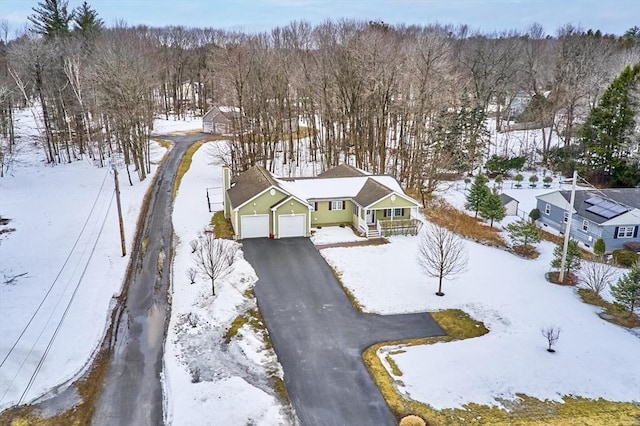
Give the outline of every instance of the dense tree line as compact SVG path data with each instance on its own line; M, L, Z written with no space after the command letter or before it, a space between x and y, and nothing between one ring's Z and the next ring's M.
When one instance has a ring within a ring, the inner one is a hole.
M313 26L301 21L263 33L252 34L206 28L125 26L124 22L107 29L88 3L69 11L65 0L42 0L33 10L31 31L13 40L0 40L0 153L10 155L12 140L9 136L14 109L36 101L42 113L38 117L46 160L55 164L88 155L100 165L117 153L143 180L149 168L148 149L153 117L200 115L215 104L240 108L229 158L236 172L258 163L271 169L276 155L296 164L314 161L323 169L348 160L357 167L393 175L409 186L432 189L445 174L470 172L496 151L489 132L508 130L515 120L513 104L524 96L532 99L519 118L543 129L540 153L544 162L553 154L552 135L560 137L561 147L584 146L581 128L609 85L625 66L640 62L640 31L635 27L620 37L566 25L550 36L536 23L525 32L480 33L463 26L456 27L443 25L408 26L346 20ZM302 145L291 126L291 119L306 122L311 143Z

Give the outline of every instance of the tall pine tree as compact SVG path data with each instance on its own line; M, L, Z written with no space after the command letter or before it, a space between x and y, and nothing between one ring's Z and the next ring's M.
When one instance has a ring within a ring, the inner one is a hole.
M68 0L44 0L39 2L37 7L32 8L34 14L27 18L33 24L32 32L42 35L48 38L54 38L69 34L69 25L74 16L74 11L68 12Z
M598 104L591 112L581 132L581 138L585 152L583 164L579 168L580 174L592 182L615 187L632 187L640 183L640 166L639 159L633 157L633 149L635 126L635 118L639 105L633 94L640 86L640 62L632 66L627 66L613 81L603 94Z

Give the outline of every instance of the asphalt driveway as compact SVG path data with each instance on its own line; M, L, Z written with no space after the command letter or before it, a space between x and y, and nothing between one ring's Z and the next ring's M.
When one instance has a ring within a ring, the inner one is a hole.
M285 383L295 409L303 426L360 425L392 426L397 424L378 389L371 378L361 359L361 352L372 344L385 341L440 335L445 333L427 313L385 316L359 313L353 308L326 262L308 238L289 238L279 240L259 239L243 240L244 254L255 270L259 279L255 287L255 293L275 350L285 372Z

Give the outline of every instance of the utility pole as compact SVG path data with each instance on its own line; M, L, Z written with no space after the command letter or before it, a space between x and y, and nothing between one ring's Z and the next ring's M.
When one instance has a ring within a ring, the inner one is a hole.
M126 246L125 239L124 226L121 208L120 192L119 188L118 175L116 164L112 162L112 169L114 177L115 189L116 194L117 208L119 222L122 256L126 256Z
M564 242L559 275L559 282L563 284L564 279L566 260L570 235L572 218L575 199L575 192L577 181L577 171L573 172L572 186L570 198L570 203L564 237Z

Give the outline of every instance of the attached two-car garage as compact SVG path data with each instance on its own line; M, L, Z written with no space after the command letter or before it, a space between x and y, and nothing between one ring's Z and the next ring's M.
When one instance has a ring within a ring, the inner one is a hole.
M286 214L277 216L278 225L276 238L302 237L306 236L307 220L307 215L303 214ZM241 239L256 238L266 238L270 236L269 227L269 215L264 214L262 215L245 215L241 216Z

